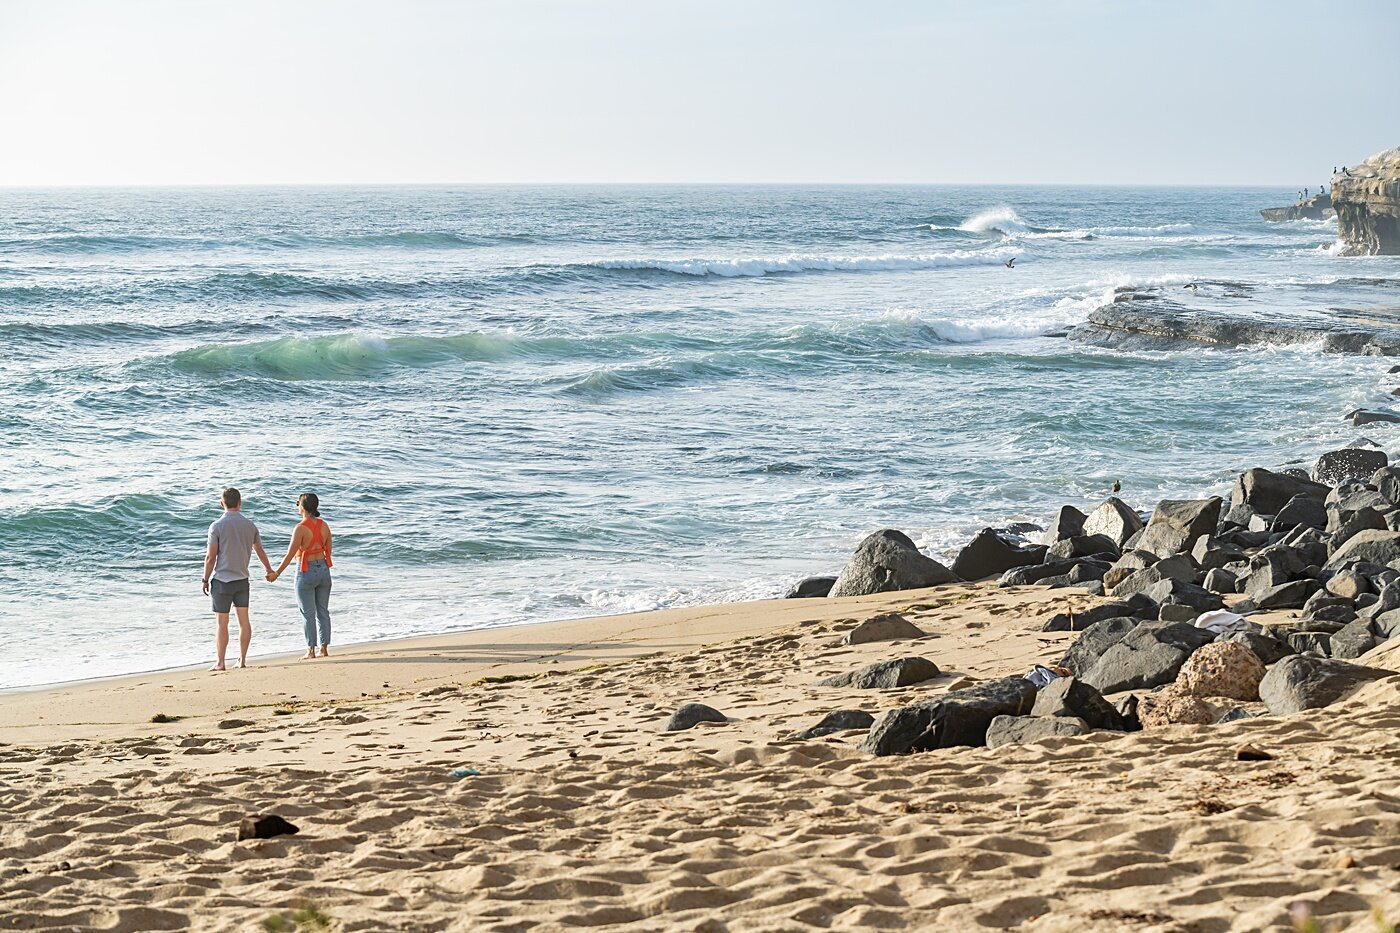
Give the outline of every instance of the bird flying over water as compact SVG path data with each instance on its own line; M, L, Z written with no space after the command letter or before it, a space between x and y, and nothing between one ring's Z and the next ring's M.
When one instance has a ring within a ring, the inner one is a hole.
M1012 257L1006 261L1005 266L1008 268L1014 268L1014 263L1017 257Z

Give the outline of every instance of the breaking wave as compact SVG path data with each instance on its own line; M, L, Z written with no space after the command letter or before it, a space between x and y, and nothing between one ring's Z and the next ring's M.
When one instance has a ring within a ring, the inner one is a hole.
M988 250L958 250L949 252L905 255L889 254L862 256L832 256L791 254L786 256L715 259L706 258L601 260L583 265L593 268L618 271L664 273L689 276L749 277L810 272L848 272L921 270L948 267L1002 264L1015 253L1005 249Z

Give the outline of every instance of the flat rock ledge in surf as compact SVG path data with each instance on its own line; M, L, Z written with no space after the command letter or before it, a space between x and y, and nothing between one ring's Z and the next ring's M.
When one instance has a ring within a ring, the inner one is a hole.
M1085 322L1071 329L1068 339L1094 346L1124 350L1166 350L1192 346L1234 347L1263 344L1280 345L1316 344L1329 353L1381 356L1400 355L1400 320L1377 320L1336 310L1334 320L1290 320L1257 318L1188 307L1170 300L1143 293L1122 293L1112 303L1091 311Z
M1322 193L1305 198L1285 207L1261 209L1260 213L1264 220L1274 222L1304 219L1321 220L1330 218L1336 215L1329 192Z

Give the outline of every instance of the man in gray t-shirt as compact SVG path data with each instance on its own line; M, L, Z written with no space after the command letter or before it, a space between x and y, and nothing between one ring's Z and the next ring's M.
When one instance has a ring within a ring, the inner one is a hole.
M256 525L241 514L241 495L237 489L230 487L221 492L220 500L225 510L224 515L210 525L204 566L203 593L211 597L216 620L216 640L217 662L212 671L226 670L225 659L229 638L228 626L230 608L236 611L240 628L240 650L239 667L247 667L247 655L252 633L249 615L249 566L251 553L256 552L268 573L272 572L271 563L263 547Z

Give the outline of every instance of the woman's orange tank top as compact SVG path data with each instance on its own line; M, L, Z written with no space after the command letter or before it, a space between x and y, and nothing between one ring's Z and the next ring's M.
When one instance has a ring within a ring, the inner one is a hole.
M316 518L304 520L301 524L309 529L313 537L313 543L299 552L301 572L307 572L309 561L324 559L328 567L333 566L331 559L331 543L329 539L327 527L323 519Z

